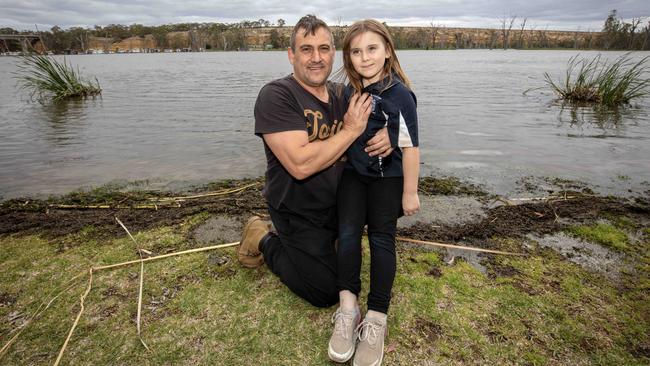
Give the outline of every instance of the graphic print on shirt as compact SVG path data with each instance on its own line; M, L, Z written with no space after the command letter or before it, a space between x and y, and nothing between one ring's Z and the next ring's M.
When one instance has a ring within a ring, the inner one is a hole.
M310 109L304 109L304 115L306 119L307 130L309 138L309 142L316 140L325 140L340 131L343 125L339 120L335 120L330 124L323 120L323 113L319 111L314 111Z

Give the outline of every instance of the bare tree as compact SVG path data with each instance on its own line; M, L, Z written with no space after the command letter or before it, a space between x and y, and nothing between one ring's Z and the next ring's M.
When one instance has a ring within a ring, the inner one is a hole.
M628 45L628 49L633 49L636 32L636 30L641 22L641 18L633 18L631 22L629 31L630 33L629 41Z
M593 38L593 32L589 29L588 28L584 36L585 43L585 47L588 49L590 49L592 48Z
M578 27L574 33L573 41L574 47L574 49L578 49L579 47L578 48L579 36L580 28L578 25Z
M457 32L454 34L456 46L456 49L459 49L464 48L463 40L464 38L464 34L461 32Z
M439 31L440 25L436 24L435 26L433 22L430 23L431 29L431 33L432 49L435 49L436 47L436 39Z
M509 42L510 32L513 26L513 24L517 16L516 15L512 16L509 18L505 16L505 13L503 17L501 20L501 28L503 40L503 49L505 50L510 47L509 46Z
M489 29L488 31L490 40L489 43L489 49L492 49L496 48L496 45L498 37L497 31L493 29Z
M523 49L523 42L524 32L527 20L527 17L525 17L520 25L520 29L519 34L517 47L521 49L522 47Z
M547 28L543 29L545 30L540 30L538 31L539 47L542 48L546 48L548 47L548 43Z

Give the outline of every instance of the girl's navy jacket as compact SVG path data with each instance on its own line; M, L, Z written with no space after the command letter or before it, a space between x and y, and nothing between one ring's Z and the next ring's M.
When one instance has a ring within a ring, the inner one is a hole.
M401 147L418 147L418 129L416 105L417 101L414 93L395 75L394 75L367 86L362 91L369 93L373 99L373 109L368 121L366 129L348 149L346 169L353 169L360 175L375 177L403 177ZM388 157L370 157L364 150L369 139L386 125L393 150ZM351 86L347 86L345 94L348 103L354 90Z

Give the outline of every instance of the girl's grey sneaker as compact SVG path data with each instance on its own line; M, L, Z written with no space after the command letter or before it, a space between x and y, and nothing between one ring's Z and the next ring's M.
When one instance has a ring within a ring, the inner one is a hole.
M355 351L356 337L355 330L360 321L360 311L357 309L351 312L346 312L339 308L338 308L332 317L332 321L334 324L334 329L328 345L328 353L329 357L332 361L342 363L346 362L351 358Z
M381 319L372 318L366 317L363 322L361 322L357 328L357 332L359 341L353 363L353 366L377 366L381 365L383 359L384 345L384 341L386 330L386 321Z

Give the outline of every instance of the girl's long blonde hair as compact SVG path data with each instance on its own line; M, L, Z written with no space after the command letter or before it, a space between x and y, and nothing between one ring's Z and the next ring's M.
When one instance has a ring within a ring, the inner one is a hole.
M343 67L347 78L352 87L359 93L363 88L362 77L356 71L353 66L350 53L351 41L357 36L366 32L373 32L380 36L383 40L386 50L391 56L386 59L381 76L389 78L387 85L391 85L393 74L397 75L406 86L410 89L410 81L402 69L396 56L394 43L388 30L384 24L372 19L367 19L356 22L350 26L343 40Z

